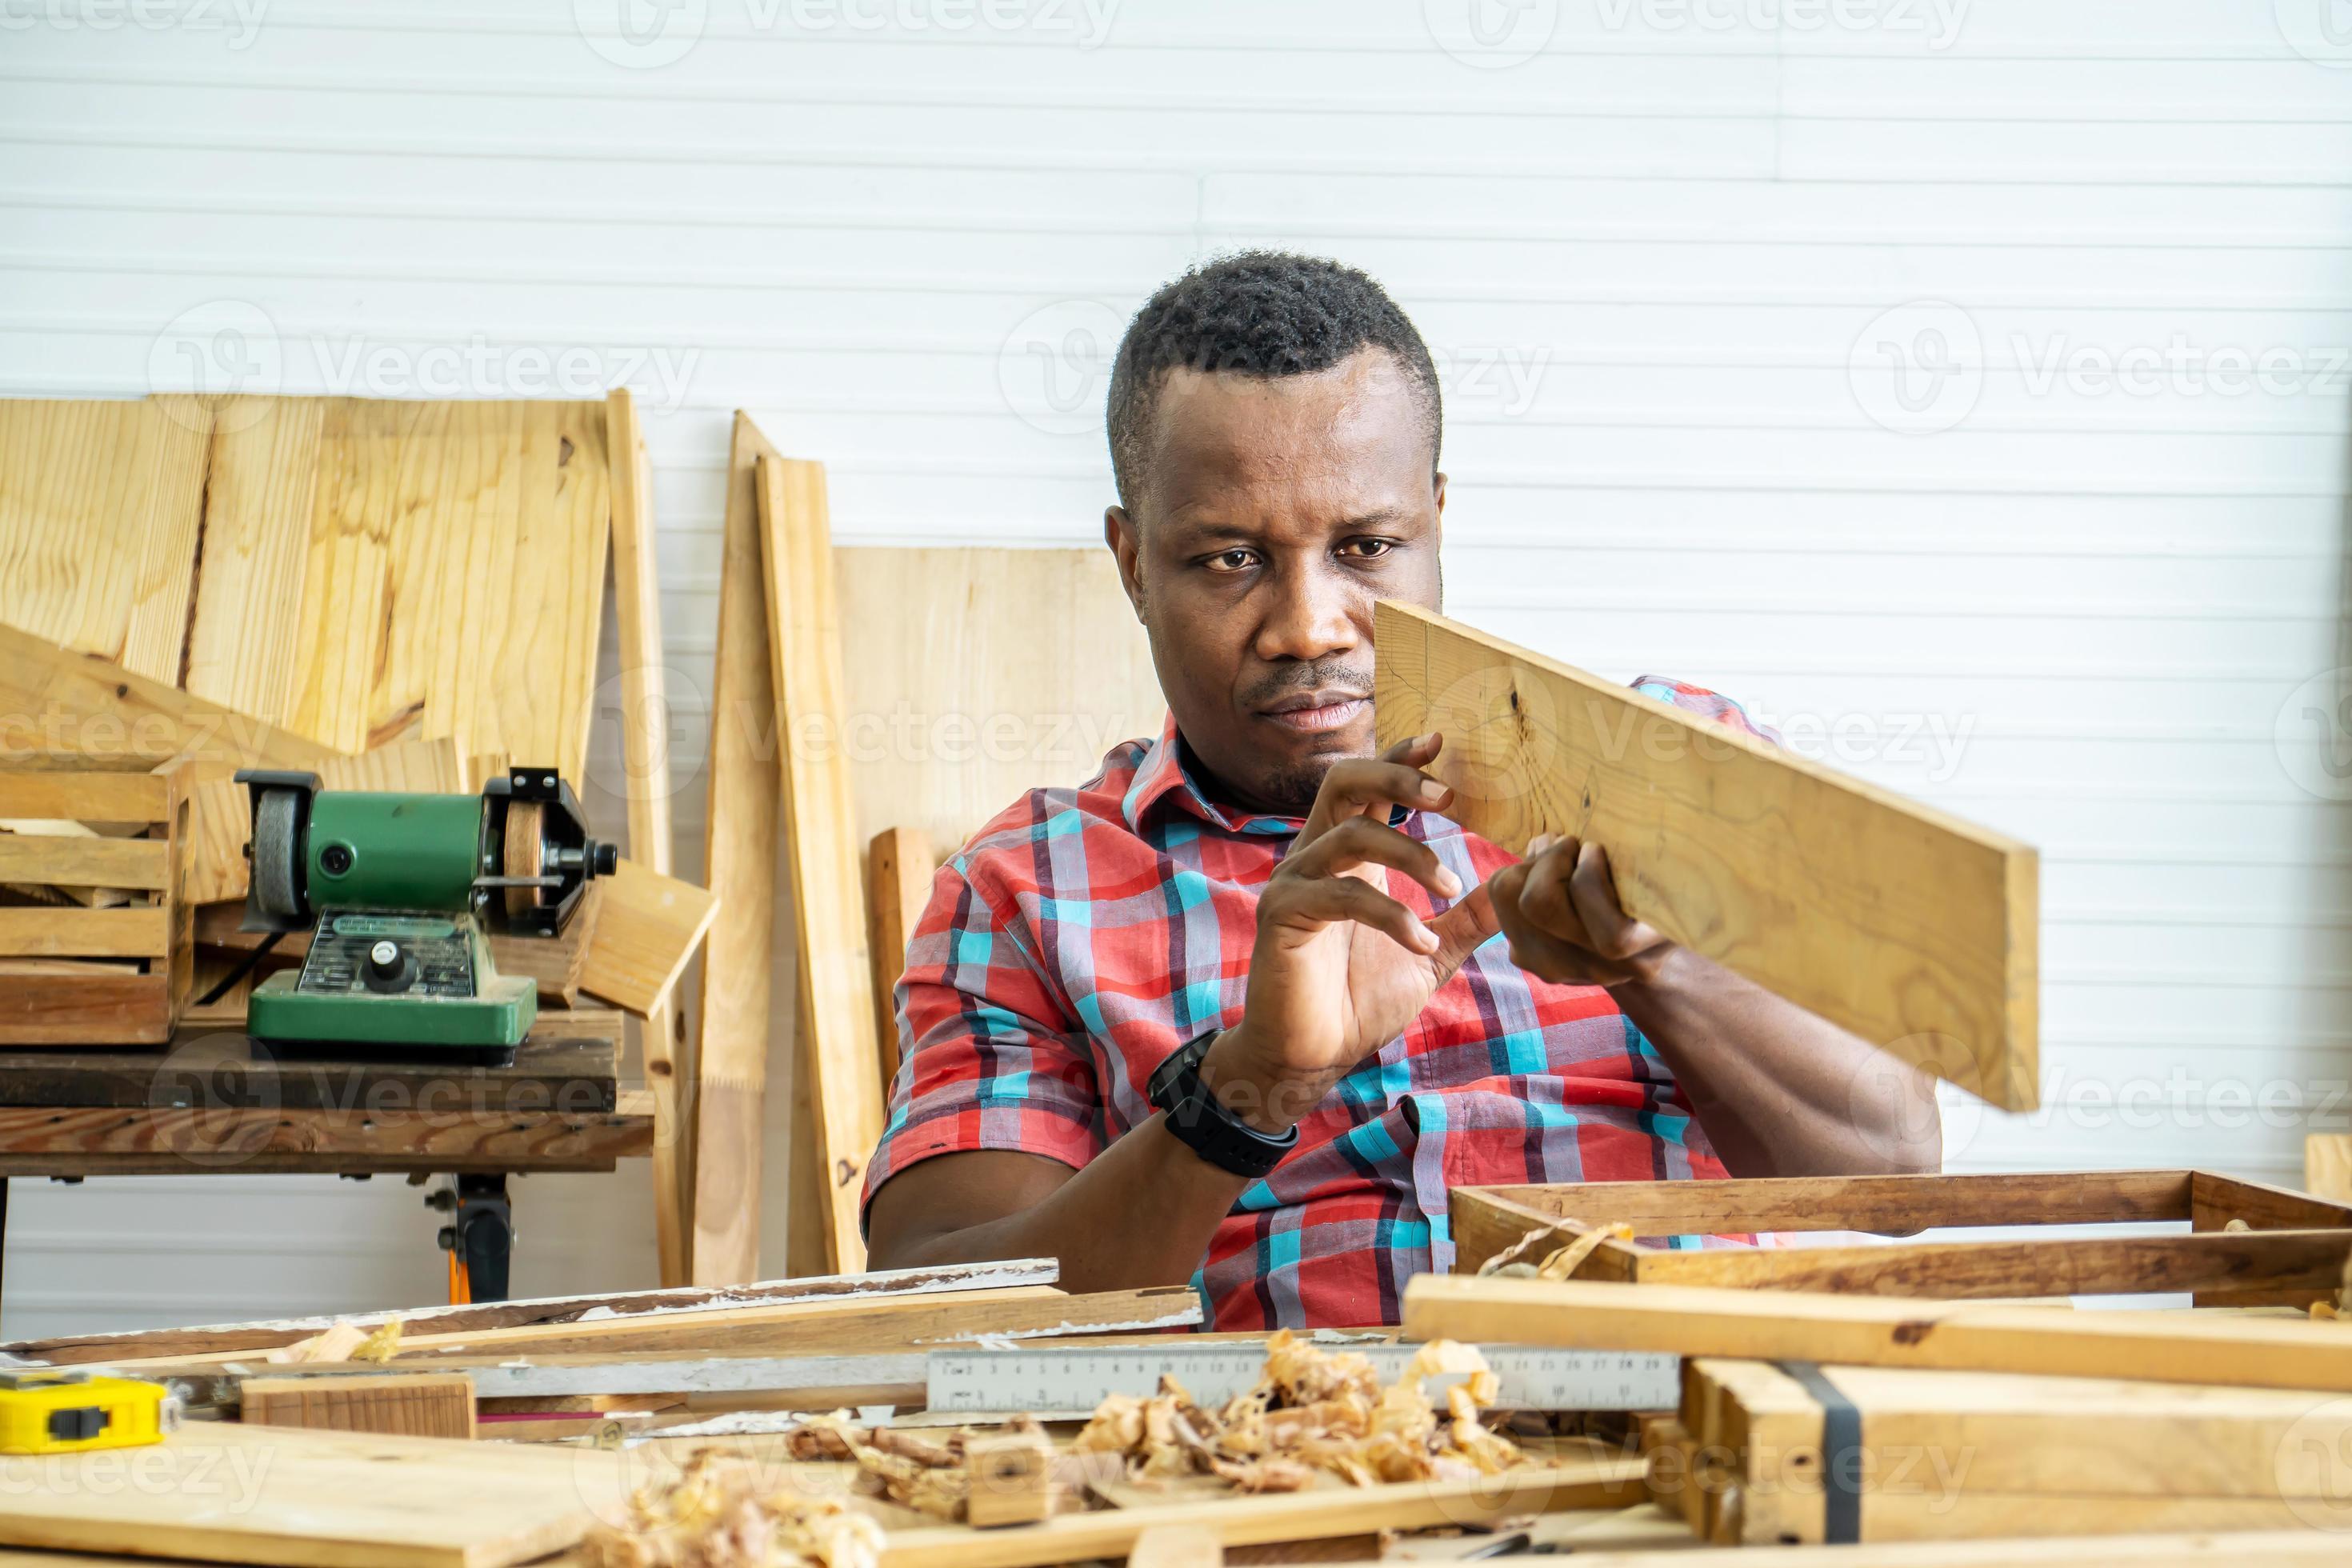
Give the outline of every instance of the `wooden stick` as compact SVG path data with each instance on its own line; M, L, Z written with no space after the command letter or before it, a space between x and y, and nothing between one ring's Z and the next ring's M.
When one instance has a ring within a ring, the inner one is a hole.
M688 1179L691 1279L699 1285L724 1285L758 1277L763 1102L771 1042L770 1017L782 766L769 636L756 465L772 449L747 416L738 412L733 426L709 721L709 784L704 875L721 909L707 942L691 1091L681 1097L697 1128Z
M2010 1110L2038 1104L2038 861L2033 849L1682 710L1414 607L1385 602L1377 610L1376 721L1381 746L1435 730L1449 741L1433 770L1457 792L1452 816L1515 852L1543 832L1580 837L1609 849L1618 896L1627 913L1785 997Z
M868 904L872 971L880 1073L886 1097L900 1063L894 997L896 984L904 972L908 942L929 900L930 884L940 862L927 837L919 827L893 826L875 835L868 850Z
M2276 1319L2103 1312L1670 1286L1425 1275L1407 1284L1404 1325L1407 1337L1670 1352L1689 1356L1988 1371L2352 1392L2352 1335L2337 1324Z

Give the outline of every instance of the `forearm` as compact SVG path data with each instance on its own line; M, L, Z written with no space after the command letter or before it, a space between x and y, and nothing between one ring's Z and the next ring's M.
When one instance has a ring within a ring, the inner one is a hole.
M1781 1176L1934 1172L1941 1166L1941 1140L1930 1080L1867 1042L1686 949L1674 948L1649 978L1613 988L1620 1005L1673 1069L1710 1142L1735 1176Z
M967 1225L927 1228L919 1222L950 1207L949 1194L928 1205L922 1194L893 1194L891 1188L925 1173L920 1165L884 1188L875 1205L873 1267L891 1268L1025 1258L1058 1258L1061 1288L1076 1292L1184 1284L1199 1268L1217 1226L1225 1218L1248 1180L1209 1164L1169 1132L1156 1114L1118 1139L1085 1166L1016 1211ZM916 1223L885 1225L884 1200L903 1195ZM949 1156L940 1165L973 1156Z

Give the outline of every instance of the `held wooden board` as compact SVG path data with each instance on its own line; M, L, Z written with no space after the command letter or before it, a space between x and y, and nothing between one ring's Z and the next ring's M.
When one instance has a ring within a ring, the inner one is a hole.
M164 1556L297 1568L503 1568L571 1547L600 1517L618 1519L625 1493L621 1457L605 1453L213 1423L192 1423L156 1448L0 1459L0 1469L14 1481L0 1497L0 1544Z
M2031 847L1868 785L1680 710L1416 608L1385 602L1377 609L1376 715L1381 745L1438 730L1447 743L1433 770L1457 790L1454 817L1515 852L1543 832L1580 837L1608 847L1626 912L1792 1001L2008 1110L2038 1105L2038 858Z

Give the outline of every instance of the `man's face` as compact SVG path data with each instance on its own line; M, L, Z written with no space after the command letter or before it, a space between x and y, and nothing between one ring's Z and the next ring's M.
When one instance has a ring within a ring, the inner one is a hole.
M1161 687L1186 742L1237 805L1303 815L1333 763L1372 753L1373 607L1384 597L1437 608L1444 477L1433 480L1425 424L1402 367L1386 351L1368 350L1321 375L1265 379L1176 370L1161 388L1150 453L1135 509L1111 508L1106 528L1128 591L1150 635Z

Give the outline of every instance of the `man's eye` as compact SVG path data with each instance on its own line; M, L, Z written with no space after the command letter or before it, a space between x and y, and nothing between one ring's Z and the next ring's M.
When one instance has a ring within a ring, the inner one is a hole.
M1253 551L1237 548L1221 552L1207 558L1205 563L1213 571L1230 573L1243 571L1255 564L1256 558Z
M1363 539L1350 542L1341 548L1358 559L1371 559L1385 555L1395 548L1394 541L1382 539Z

